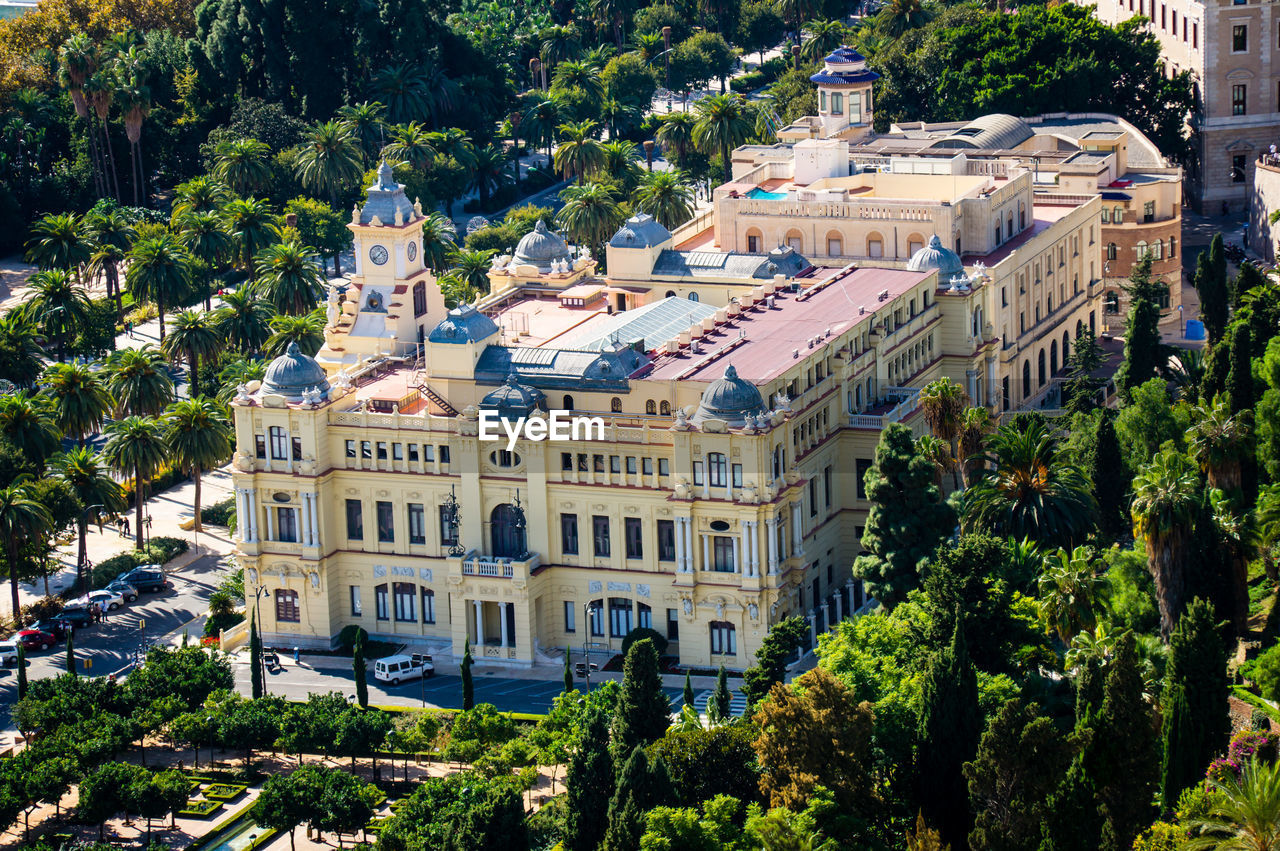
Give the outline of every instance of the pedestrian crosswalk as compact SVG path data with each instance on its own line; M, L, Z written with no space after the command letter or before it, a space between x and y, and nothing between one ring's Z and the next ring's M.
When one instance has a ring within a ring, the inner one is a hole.
M746 711L747 703L745 695L741 692L731 688L730 694L731 698L730 704L731 712L734 716L740 716ZM711 689L695 692L694 707L701 714L706 714L708 702L712 694ZM672 703L672 710L678 713L684 704L681 697Z

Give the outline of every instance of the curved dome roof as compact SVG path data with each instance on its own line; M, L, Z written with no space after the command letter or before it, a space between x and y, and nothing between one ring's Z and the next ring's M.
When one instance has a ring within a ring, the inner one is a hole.
M947 136L933 143L931 147L938 148L959 148L1004 150L1016 148L1020 144L1034 136L1034 132L1023 120L1011 115L997 113L979 117Z
M928 245L916 251L907 263L907 271L924 272L934 269L939 270L939 284L944 285L956 274L964 275L963 263L958 255L952 250L944 246L936 233L930 239Z
M479 407L496 411L502 419L517 419L528 416L532 411L539 408L545 396L541 391L518 383L516 373L511 373L503 385L485 395Z
M262 386L263 393L281 395L292 401L301 401L303 392L316 388L320 390L323 398L327 393L329 386L324 370L315 359L303 353L295 341L289 344L285 354L273 360L265 370Z
M742 427L745 423L745 415L755 413L765 409L764 401L758 388L750 382L739 377L734 366L730 364L726 369L723 377L711 383L702 395L699 405L691 420L696 425L707 419L718 419L726 421L730 427Z
M398 183L394 178L392 167L384 160L378 169L376 182L366 189L367 200L360 211L360 224L365 225L371 224L375 215L382 225L394 225L397 210L405 223L413 221L415 217L414 205L406 198L403 185Z
M810 77L811 81L819 85L834 86L862 84L876 80L880 75L866 67L866 58L848 46L841 46L825 57L823 69Z
M663 244L671 240L672 235L666 228L649 214L642 212L628 219L610 239L609 247L638 248L651 247Z
M480 341L498 332L498 327L489 317L477 311L473 305L465 304L449 311L448 315L429 334L428 341L434 343L462 344Z
M552 261L562 260L571 262L571 256L566 241L556 234L549 231L544 221L540 219L536 224L534 230L522 238L517 245L512 262L513 265L532 265L537 267L540 272L550 272Z

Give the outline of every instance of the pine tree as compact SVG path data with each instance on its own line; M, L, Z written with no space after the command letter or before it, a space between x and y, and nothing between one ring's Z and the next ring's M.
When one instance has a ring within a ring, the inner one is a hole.
M853 568L854 574L864 580L869 593L886 606L892 606L905 599L907 592L919 586L921 565L955 526L954 512L942 499L935 477L935 465L917 450L911 429L895 422L882 432L873 463L865 478L865 494L871 505L861 544L871 553L857 558Z
M1103 353L1092 330L1083 325L1076 336L1073 350L1067 358L1068 377L1064 387L1065 402L1064 407L1069 415L1090 412L1098 407L1097 392L1102 382L1093 377L1093 372L1101 367L1103 360Z
M72 632L68 631L65 643L65 668L67 673L73 676L77 675L76 657L74 651L74 642Z
M609 735L606 714L602 708L590 705L584 720L582 737L578 746L569 759L566 786L567 818L563 845L570 851L595 851L603 838L608 824L608 806L614 790L615 770L609 747Z
M1124 358L1115 377L1116 386L1126 399L1132 389L1155 377L1165 364L1164 348L1159 328L1160 300L1167 291L1167 284L1151 278L1152 257L1148 255L1138 265L1131 274L1126 290L1130 295L1129 313L1126 322Z
M258 632L254 614L250 614L250 634L249 639L251 674L251 694L254 699L259 699L263 696L265 687L263 676L263 646Z
M574 690L573 678L570 663L569 653L566 651L564 658L563 675L563 693L567 693Z
M773 685L784 682L787 662L795 651L802 646L808 634L808 626L805 620L798 616L792 616L774 624L768 631L755 655L756 663L744 672L744 691L749 707L754 707L767 696Z
M17 695L19 700L26 696L28 684L27 677L25 648L20 642L17 647Z
M727 674L725 666L721 663L717 677L717 684L708 701L707 710L708 719L713 723L718 723L727 720L731 717L731 695L727 683Z
M1130 476L1126 468L1114 425L1114 410L1105 407L1096 417L1091 449L1086 459L1088 478L1092 484L1099 511L1099 529L1107 539L1115 540L1125 535L1130 527L1126 497Z
M474 686L472 672L473 661L470 649L469 638L464 643L464 655L460 666L462 693L462 710L472 709L474 702Z
M643 748L636 746L620 772L616 788L608 805L607 816L608 824L600 851L638 851L641 836L645 833L645 814L654 807L666 803L667 793L671 785L671 779L662 758L658 755L651 764Z
M691 684L691 678L690 673L687 669L683 689L682 699L685 706L694 706L695 700L695 694Z
M1201 317L1205 327L1208 340L1211 345L1221 339L1228 320L1228 299L1226 265L1222 234L1214 235L1208 250L1201 253L1197 259L1194 281L1201 305Z
M964 764L973 759L977 751L982 728L975 671L970 661L958 612L950 646L931 657L924 681L917 731L917 779L918 799L926 822L939 830L942 837L953 849L964 849L972 822L968 804L968 788L963 771Z
M636 747L645 747L660 738L670 725L670 705L662 686L657 653L650 639L642 639L632 644L625 659L623 678L611 727L611 746L614 759L620 766Z
M1230 362L1225 388L1230 400L1230 411L1233 415L1245 410L1254 408L1255 400L1254 384L1252 372L1252 344L1250 327L1244 323L1235 323L1231 329Z
M362 708L368 708L368 692L366 662L364 648L364 631L360 629L357 633L353 648L353 654L352 661L356 695L358 705Z
M1173 810L1183 790L1201 780L1210 762L1224 751L1230 731L1226 661L1227 649L1218 630L1212 604L1198 597L1187 608L1170 638L1169 657L1161 699L1163 751L1161 797L1162 809Z

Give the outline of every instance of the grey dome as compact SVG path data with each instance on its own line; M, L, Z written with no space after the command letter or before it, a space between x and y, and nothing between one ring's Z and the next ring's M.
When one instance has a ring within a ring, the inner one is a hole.
M478 311L473 305L465 304L449 311L448 315L429 334L428 341L434 343L462 344L479 341L499 332L498 327L489 317Z
M652 247L666 243L672 239L671 233L659 222L647 213L640 213L626 220L626 221L613 236L608 244L612 247L631 248Z
M1000 150L1014 149L1023 142L1033 137L1034 133L1026 122L1019 118L1006 114L995 113L982 116L972 121L930 146L936 148L983 149Z
M377 172L377 181L367 189L367 200L360 212L360 224L367 225L372 223L372 219L376 216L381 224L391 226L395 225L395 215L398 210L404 223L411 222L415 217L413 204L406 198L403 185L396 182L390 165L384 159Z
M517 419L528 416L535 410L540 408L545 395L537 389L519 384L516 375L512 372L503 385L484 396L480 404L481 408L495 411L502 419Z
M330 386L323 369L315 359L302 353L296 341L289 344L285 354L273 360L266 368L262 385L263 393L282 395L290 401L301 401L303 392L316 388L321 392L321 397L326 398Z
M745 423L745 415L762 411L765 407L763 399L757 387L749 381L739 378L735 368L730 364L725 371L724 377L711 383L702 395L699 405L691 420L696 425L707 419L718 419L726 421L730 427L742 427Z
M539 219L533 231L523 237L517 245L512 262L513 265L531 265L537 267L541 273L550 273L552 261L562 260L571 262L571 256L565 240L549 231L544 221Z
M928 245L915 252L908 262L906 267L908 271L923 272L937 268L939 275L939 284L944 285L955 275L964 275L964 268L960 258L954 251L944 246L935 233L930 239Z

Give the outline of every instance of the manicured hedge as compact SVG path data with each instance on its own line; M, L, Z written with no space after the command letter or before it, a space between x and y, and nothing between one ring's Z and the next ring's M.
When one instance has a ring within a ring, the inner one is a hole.
M187 805L182 809L178 811L177 815L182 817L197 818L209 818L222 809L222 802L211 800L205 800L193 799L188 801Z
M184 539L165 536L158 536L150 539L145 549L122 553L104 560L93 566L90 582L92 588L97 589L105 587L121 573L146 564L163 564L188 551L190 544Z

